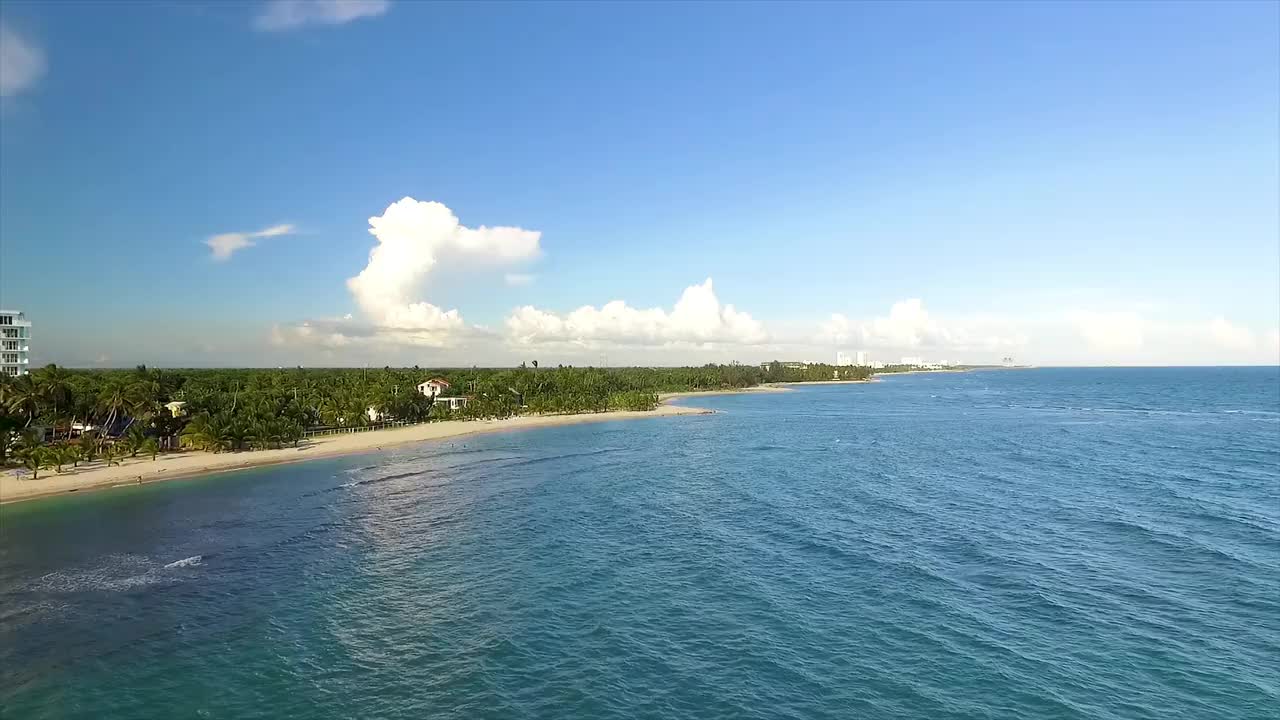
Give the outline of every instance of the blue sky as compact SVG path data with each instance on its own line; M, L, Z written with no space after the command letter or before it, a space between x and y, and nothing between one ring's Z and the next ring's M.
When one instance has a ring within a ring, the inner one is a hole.
M35 361L76 365L499 364L521 361L675 363L833 356L836 349L985 363L1007 355L1039 364L1280 363L1280 5L1269 3L871 4L434 4L411 2L26 3L8 0L0 15L0 305L25 310L36 325ZM235 248L223 261L211 257L210 237L232 234ZM369 234L375 216L396 229Z

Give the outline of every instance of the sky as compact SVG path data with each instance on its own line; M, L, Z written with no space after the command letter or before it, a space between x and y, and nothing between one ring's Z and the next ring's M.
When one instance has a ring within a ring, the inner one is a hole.
M1280 364L1280 3L532 3L439 4L390 0L110 3L5 1L0 7L0 307L23 310L33 323L32 363L77 366L395 366L695 364L779 359L832 362L836 352L866 351L872 359L1079 365Z

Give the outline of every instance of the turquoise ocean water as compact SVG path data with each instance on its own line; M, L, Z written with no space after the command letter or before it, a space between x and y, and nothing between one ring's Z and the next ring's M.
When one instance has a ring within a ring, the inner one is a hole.
M1056 369L892 377L872 385L803 387L791 393L709 397L687 402L724 411L711 416L646 419L483 436L288 466L7 506L0 510L0 712L4 718L1131 718L1209 720L1280 718L1280 370L1274 369Z

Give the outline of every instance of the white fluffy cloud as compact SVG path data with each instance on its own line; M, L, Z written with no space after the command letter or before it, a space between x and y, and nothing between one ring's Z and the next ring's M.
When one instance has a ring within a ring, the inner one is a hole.
M909 299L892 304L888 316L875 318L861 328L865 344L873 346L911 348L943 346L954 343L953 333L942 327L928 314L921 299Z
M604 345L644 346L687 343L700 344L726 343L733 344L757 344L768 340L763 327L747 313L738 311L731 305L721 304L714 291L712 279L708 278L704 283L688 287L669 313L661 308L636 309L619 300L598 307L586 306L562 315L527 306L516 309L506 320L509 339L517 344L568 343L585 346Z
M292 234L296 231L292 224L280 224L254 232L240 232L224 233L212 236L204 242L211 250L211 257L216 261L226 261L237 251L245 248L255 246L255 239L274 237Z
M1207 333L1215 345L1225 350L1246 351L1255 349L1258 345L1258 339L1250 329L1232 324L1224 318L1219 316L1208 322Z
M1268 339L1248 328L1235 324L1220 316L1206 321L1152 318L1134 310L1068 311L1064 316L1083 342L1086 349L1101 361L1142 362L1159 357L1166 358L1163 362L1200 362L1207 358L1216 358L1229 362L1258 358L1264 359L1268 352Z
M432 273L440 266L468 262L503 266L525 262L540 255L540 232L514 227L464 227L447 205L406 197L389 205L381 215L369 218L369 232L377 240L365 268L346 284L363 317L346 316L338 319L314 319L292 325L277 325L270 336L274 345L318 348L331 351L347 347L387 351L395 347L451 348L463 340L494 339L494 334L480 327L468 326L457 309L444 309L422 298Z
M416 298L429 274L443 256L473 259L506 264L532 259L540 253L540 233L515 227L463 227L448 207L438 202L425 202L406 197L389 206L382 215L370 218L370 233L379 241L370 253L368 266L346 283L358 305L372 323L380 327L436 335L460 331L465 325L457 310L445 310Z
M817 339L818 343L827 343L841 345L848 343L854 330L853 324L844 314L833 313L828 320L821 324Z
M290 30L313 24L322 25L341 25L363 18L383 15L390 10L390 0L270 0L262 6L261 12L254 19L254 28L262 31L273 32Z
M31 87L45 73L46 65L43 51L7 26L0 24L0 97L7 97L15 95Z
M850 345L870 349L958 351L962 352L1011 350L1026 344L1026 338L1009 322L999 318L983 316L944 320L936 318L927 311L922 300L913 298L894 303L890 308L888 314L863 321L854 321L842 314L832 314L827 321L821 323L816 340L820 344L841 346Z

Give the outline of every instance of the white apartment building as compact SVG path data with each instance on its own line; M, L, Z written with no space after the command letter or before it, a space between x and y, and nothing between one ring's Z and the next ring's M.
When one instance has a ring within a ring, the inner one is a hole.
M852 354L846 353L842 351L837 351L835 366L869 366L870 362L867 351L858 351Z
M901 359L900 365L912 367L917 367L925 364L921 356L903 356Z
M31 324L20 311L0 309L0 374L12 376L29 374L29 343L31 335Z

